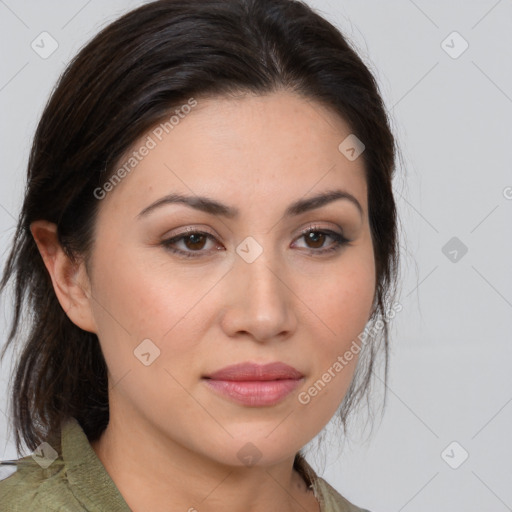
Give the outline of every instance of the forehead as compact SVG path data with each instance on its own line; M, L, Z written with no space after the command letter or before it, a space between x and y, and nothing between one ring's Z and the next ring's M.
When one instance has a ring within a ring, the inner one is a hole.
M162 195L174 192L213 196L243 209L256 204L260 206L271 198L272 202L290 202L300 197L326 190L341 187L358 198L366 210L366 184L363 159L349 160L339 149L340 144L351 134L349 125L334 112L318 103L289 92L280 92L262 96L246 95L238 97L196 98L196 104L191 108L172 110L168 116L142 136L118 162L116 168L126 168L125 176L106 199L118 209L141 209Z

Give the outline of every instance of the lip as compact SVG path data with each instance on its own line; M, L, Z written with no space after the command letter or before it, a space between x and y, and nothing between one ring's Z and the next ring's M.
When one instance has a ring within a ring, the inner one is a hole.
M257 407L274 405L280 402L303 382L304 375L293 367L281 362L275 362L262 365L249 362L228 366L203 378L203 380L210 389L237 403L248 406Z
M288 379L299 379L303 377L303 374L293 367L281 362L274 362L263 365L249 362L228 366L205 377L213 380L234 381L264 381Z

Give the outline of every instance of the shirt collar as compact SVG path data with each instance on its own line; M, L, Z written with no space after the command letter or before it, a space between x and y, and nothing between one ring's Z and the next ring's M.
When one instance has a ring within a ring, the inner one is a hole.
M61 431L61 439L62 457L67 468L68 481L76 498L91 510L108 510L112 512L130 512L130 509L91 446L85 434L76 419L71 418L62 424Z

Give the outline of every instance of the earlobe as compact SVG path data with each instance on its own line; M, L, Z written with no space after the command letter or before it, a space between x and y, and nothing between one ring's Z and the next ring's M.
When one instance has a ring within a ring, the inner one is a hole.
M65 252L58 240L56 224L42 219L31 223L30 230L46 267L50 275L55 293L63 309L73 323L84 330L97 333L92 312L90 284L83 261L73 261Z

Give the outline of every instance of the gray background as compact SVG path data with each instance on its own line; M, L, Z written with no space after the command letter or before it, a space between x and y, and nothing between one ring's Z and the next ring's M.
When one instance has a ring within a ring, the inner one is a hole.
M377 76L403 152L395 186L402 223L403 270L400 300L403 308L395 320L387 407L371 438L354 435L340 450L335 435L329 434L320 453L311 452L310 463L343 495L374 512L497 511L512 510L512 445L510 438L512 419L512 377L511 373L512 291L512 164L510 160L512 103L512 4L511 0L461 1L346 1L312 0L308 1L344 31ZM67 62L83 44L112 19L143 2L114 0L66 1L0 0L0 101L1 115L0 263L4 262L20 205L31 138L50 91ZM10 359L1 367L0 394L0 459L15 458L5 406ZM45 30L59 43L56 51L44 60L30 46ZM3 297L0 336L3 344L12 307ZM457 240L443 250L444 245L455 236ZM375 387L377 400L383 392Z

